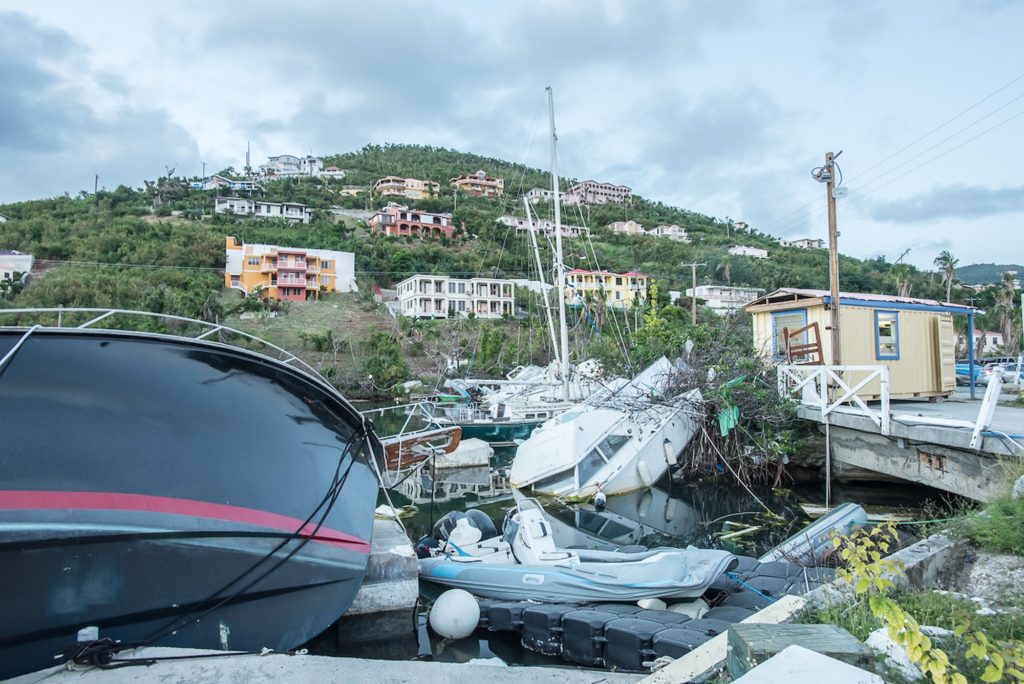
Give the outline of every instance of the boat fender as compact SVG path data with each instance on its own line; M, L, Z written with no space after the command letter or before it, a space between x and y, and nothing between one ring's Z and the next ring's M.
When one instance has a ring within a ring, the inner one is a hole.
M595 494L593 500L594 506L597 511L600 512L604 510L607 502L607 497L605 493L599 488Z
M666 610L667 604L659 598L648 598L646 599L642 599L637 602L638 606L646 610Z
M704 616L709 610L709 604L702 599L698 598L692 601L676 603L668 607L669 611L689 616L690 618L695 620Z
M480 608L475 598L467 591L460 589L452 589L443 593L432 606L428 618L430 626L440 636L451 639L461 639L470 635L478 625L480 618Z
M643 461L639 461L637 464L637 472L641 481L645 486L650 487L654 482L647 464Z
M678 463L677 454L675 448L670 439L665 439L663 443L663 452L667 463L670 467Z

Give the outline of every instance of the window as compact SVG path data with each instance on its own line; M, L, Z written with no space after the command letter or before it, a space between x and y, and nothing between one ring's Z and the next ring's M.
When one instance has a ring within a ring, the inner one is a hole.
M876 311L874 313L875 326L876 360L896 360L900 359L899 346L898 313L894 311Z
M786 341L784 337L784 331L788 329L791 333L807 325L807 309L799 309L772 313L772 319L773 355L777 358L785 358ZM808 340L806 331L796 340L796 344L806 344Z
M331 262L330 260L326 260L321 262L321 268L323 269L327 269L327 270L331 269Z
M620 277L616 277L615 282L616 280L615 284L618 286L621 286L622 284L622 278Z
M625 435L610 435L597 446L606 459L610 459L617 453L620 448L628 442L630 438Z
M259 265L260 261L259 257L251 257L247 260L249 265L255 266Z
M595 448L590 451L579 463L577 467L578 482L578 486L581 487L592 477L597 473L599 469L605 465L605 461L599 450Z

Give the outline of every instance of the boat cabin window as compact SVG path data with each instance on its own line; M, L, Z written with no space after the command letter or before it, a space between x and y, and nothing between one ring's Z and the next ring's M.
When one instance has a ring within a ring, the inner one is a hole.
M607 460L613 457L621 447L629 441L629 437L625 435L609 435L597 446Z
M597 448L590 451L579 463L577 467L578 486L582 486L587 481L605 464L606 460Z

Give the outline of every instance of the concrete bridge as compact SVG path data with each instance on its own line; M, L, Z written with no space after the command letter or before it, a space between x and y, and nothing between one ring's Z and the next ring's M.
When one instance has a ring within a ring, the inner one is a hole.
M985 502L998 493L1005 480L1004 467L1007 461L1024 459L1024 409L1005 405L1017 396L996 380L981 399L971 399L967 391L959 391L951 398L937 402L922 400L888 400L887 377L884 367L779 366L779 392L798 400L798 417L818 423L826 435L833 474L843 479L874 479L881 476L923 484ZM881 400L868 402L857 397L857 388L872 383L882 388Z

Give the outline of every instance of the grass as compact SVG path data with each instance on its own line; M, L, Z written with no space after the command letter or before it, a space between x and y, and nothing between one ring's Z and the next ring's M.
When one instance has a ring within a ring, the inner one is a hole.
M963 521L962 526L967 537L986 551L1024 556L1024 498L1013 499L1012 488L1015 481L1024 474L1024 462L1005 462L1006 484L1001 494L987 503L981 513L967 516Z

